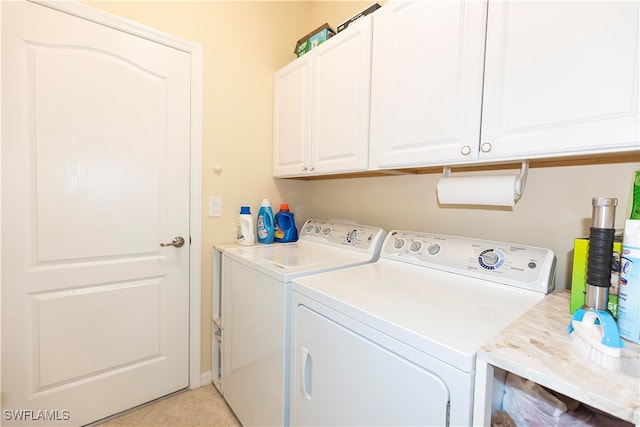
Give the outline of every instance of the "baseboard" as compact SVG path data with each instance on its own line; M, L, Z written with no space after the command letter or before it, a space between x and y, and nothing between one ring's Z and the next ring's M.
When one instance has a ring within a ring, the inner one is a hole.
M210 385L212 384L211 375L211 371L209 371L201 373L200 380L200 384L193 388L201 387L200 386Z

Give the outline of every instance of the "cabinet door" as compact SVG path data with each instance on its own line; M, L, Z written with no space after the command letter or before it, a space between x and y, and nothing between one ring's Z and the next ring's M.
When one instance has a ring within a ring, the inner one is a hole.
M309 162L310 124L311 78L311 70L312 54L306 54L290 63L275 73L274 80L274 112L273 147L273 177L299 176L306 175Z
M638 1L490 2L488 21L485 81L482 121L481 158L497 158L546 157L564 154L592 153L639 147L638 84Z
M372 20L370 15L359 20L324 44L313 50L312 101L312 114L311 161L312 173L317 174L366 170L368 166L371 65L371 52Z
M486 2L440 1L389 1L375 16L372 94L371 138L373 165L381 168L420 165L441 164L453 161L473 160L477 158L480 128Z
M291 425L348 426L353 425L384 426L424 426L428 425L443 426L448 425L449 390L440 377L359 334L300 304L295 311L296 323L292 358Z

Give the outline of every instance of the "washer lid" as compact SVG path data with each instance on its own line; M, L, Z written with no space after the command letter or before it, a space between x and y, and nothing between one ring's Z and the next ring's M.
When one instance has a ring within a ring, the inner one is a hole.
M354 223L326 220L310 219L302 227L299 240L294 243L259 244L254 246L240 246L224 250L224 254L248 266L261 270L262 272L286 283L299 276L376 261L379 257L381 245L387 235L382 228Z
M367 254L328 246L311 242L295 242L297 243L259 245L251 246L240 246L224 250L224 254L253 268L258 269L275 278L287 282L302 275L371 262L375 260L374 256Z
M317 301L441 360L466 372L473 372L475 368L475 354L482 344L488 340L542 299L544 294L503 285L493 282L452 273L379 258L377 262L351 268L295 279L292 285L293 290Z

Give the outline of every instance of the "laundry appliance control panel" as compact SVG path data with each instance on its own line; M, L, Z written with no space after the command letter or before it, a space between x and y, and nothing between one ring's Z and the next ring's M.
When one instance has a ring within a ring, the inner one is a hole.
M345 248L360 250L368 252L373 251L377 252L385 238L386 234L383 229L377 227L344 222L314 219L310 219L303 225L300 235L301 240L317 242Z
M548 249L508 243L445 235L394 230L389 233L383 245L381 257L441 270L546 293L554 289L555 282L555 267L556 259L554 253Z

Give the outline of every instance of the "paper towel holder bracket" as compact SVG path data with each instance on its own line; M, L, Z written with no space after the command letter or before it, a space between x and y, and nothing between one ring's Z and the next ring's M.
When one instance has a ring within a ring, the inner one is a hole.
M521 167L520 172L516 181L514 190L515 194L515 200L519 199L524 191L525 186L528 173L529 165L529 160L525 160L521 162ZM443 166L443 176L447 177L451 176L451 166Z

